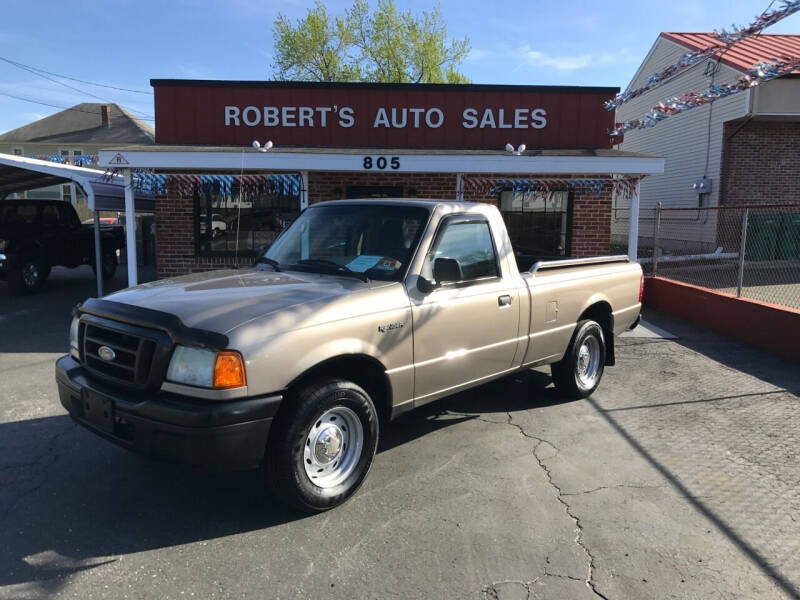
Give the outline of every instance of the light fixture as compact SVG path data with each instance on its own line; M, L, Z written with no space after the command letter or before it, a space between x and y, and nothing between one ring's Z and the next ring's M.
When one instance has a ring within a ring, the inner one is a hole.
M263 148L258 140L254 140L252 143L252 147L257 150L261 152L266 152L273 148L273 143L270 139L265 143Z
M511 143L507 143L505 146L505 150L513 155L518 156L525 152L526 148L526 144L520 144L516 150Z

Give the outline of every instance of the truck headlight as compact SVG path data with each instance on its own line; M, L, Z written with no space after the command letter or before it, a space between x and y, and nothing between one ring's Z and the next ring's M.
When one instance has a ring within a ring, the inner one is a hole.
M227 351L215 352L210 350L177 345L174 351L167 372L167 381L208 388L223 389L246 386L246 378L244 364L241 354L235 351Z
M79 343L78 339L79 335L79 318L76 316L72 319L69 331L69 352L72 357L79 361L80 360Z

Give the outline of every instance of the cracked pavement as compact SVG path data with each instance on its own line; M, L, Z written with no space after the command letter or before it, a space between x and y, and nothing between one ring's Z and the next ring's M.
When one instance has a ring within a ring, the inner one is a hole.
M106 443L71 423L57 402L52 361L66 350L69 308L92 290L92 275L54 271L50 293L13 299L0 288L0 598L359 598L591 599L650 598L800 598L800 494L800 449L798 445L800 368L653 312L645 317L678 336L676 340L620 338L617 366L608 369L597 393L588 401L560 402L544 370L507 378L427 406L392 423L384 431L373 469L358 495L336 511L301 518L272 503L253 474L212 475L147 461Z

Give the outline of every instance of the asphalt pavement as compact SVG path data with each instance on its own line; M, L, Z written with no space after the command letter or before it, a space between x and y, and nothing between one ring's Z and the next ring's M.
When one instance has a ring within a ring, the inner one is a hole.
M800 598L800 444L800 367L656 313L646 313L646 321L660 328L617 340L617 365L608 369L597 393L587 401L563 402L556 397L545 370L504 379L418 409L385 427L373 469L360 491L347 504L319 516L299 516L274 503L264 492L257 473L210 474L143 459L98 438L73 424L58 402L53 375L54 359L66 352L70 307L93 291L89 268L84 274L55 268L45 294L12 298L0 283L0 598L543 598L547 599L634 598Z

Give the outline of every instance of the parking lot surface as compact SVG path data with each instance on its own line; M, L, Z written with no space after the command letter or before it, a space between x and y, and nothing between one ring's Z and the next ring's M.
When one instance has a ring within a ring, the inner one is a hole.
M55 269L45 294L11 298L0 283L0 598L593 598L800 598L800 461L798 457L800 367L652 312L645 319L677 337L670 339L657 333L618 339L616 366L608 369L597 393L586 401L562 402L555 395L546 372L535 371L495 382L425 407L386 426L375 463L363 487L347 504L329 512L311 517L294 514L273 503L261 489L258 473L207 474L146 460L111 445L73 424L58 402L53 375L53 361L66 351L70 308L93 290L93 280Z

